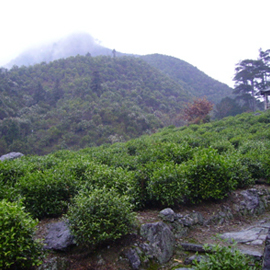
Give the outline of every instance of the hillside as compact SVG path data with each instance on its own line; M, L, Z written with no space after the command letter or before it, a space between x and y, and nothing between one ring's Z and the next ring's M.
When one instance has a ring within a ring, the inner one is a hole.
M11 70L1 69L0 80L0 132L1 136L0 143L0 153L3 154L9 151L21 151L25 153L45 154L58 149L75 149L107 143L122 141L152 132L161 127L171 125L181 125L183 122L179 117L183 104L191 99L191 95L183 88L174 81L140 59L133 57L119 57L100 56L96 57L78 56L54 61L47 64L43 63L27 67L20 67L14 66Z
M208 100L216 104L221 101L222 98L232 95L232 89L225 84L213 79L201 71L197 68L186 62L177 58L158 54L149 55L141 56L141 58L152 66L160 70L160 71L168 76L180 85L186 89L188 89L190 93L192 93L194 97L201 97L205 96Z
M221 83L214 79L213 79L192 65L182 60L169 56L157 54L151 54L153 55L137 56L135 57L139 57L155 68L159 70L164 74L169 77L195 97L199 97L200 98L204 96L210 101L216 104L222 100L222 98L232 95L232 89L225 84ZM54 42L35 48L30 49L22 53L8 64L6 67L10 69L13 65L20 66L27 66L37 64L44 62L48 63L55 60L69 58L67 57L80 55L83 56L90 53L92 57L101 55L108 56L113 56L112 49L106 48L102 46L90 35L86 33L75 33L71 35ZM126 56L128 55L117 51L116 56Z
M77 151L60 150L45 156L25 156L18 159L0 162L0 206L5 222L9 222L13 227L5 226L2 235L8 235L6 242L11 245L1 246L4 259L12 264L22 262L33 242L31 235L33 229L21 234L21 230L37 223L32 218L38 218L41 222L39 228L45 228L51 218L51 223L55 223L55 217L65 217L72 233L75 237L77 246L71 246L69 250L59 255L70 263L72 267L63 269L119 269L119 265L125 264L124 269L131 269L125 258L124 248L136 248L136 252L149 270L154 264L156 269L172 269L172 264L176 266L174 260L165 268L161 264L169 261L174 253L179 266L187 255L181 248L180 244L192 224L196 227L186 241L203 241L214 232L227 232L222 229L233 230L236 223L241 230L243 217L248 213L251 204L258 206L258 212L250 212L252 219L264 207L269 207L269 187L264 191L255 186L255 182L270 184L269 156L270 140L270 111L258 113L248 113L201 125L193 125L178 128L167 127L152 135L145 135L127 142L88 148ZM174 237L180 241L172 242L175 250L164 261L157 264L160 249L154 255L148 248L150 244L140 225L147 223L145 227L154 226L148 222L160 221L159 212L168 206L181 214L171 220L169 214L165 216L171 228L175 229ZM19 251L23 254L12 261L15 252L14 237L22 242ZM250 188L249 192L258 196L253 200L243 196L243 189ZM201 229L197 226L200 222L198 211L207 222ZM35 249L28 257L28 264L39 254ZM49 252L48 259L58 256L56 251ZM25 227L14 227L21 219ZM177 223L181 218L186 226ZM233 222L232 215L239 219ZM264 226L268 223L264 218Z

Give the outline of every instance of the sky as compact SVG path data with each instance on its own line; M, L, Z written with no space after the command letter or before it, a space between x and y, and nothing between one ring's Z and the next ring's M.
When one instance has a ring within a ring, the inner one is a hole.
M193 65L211 77L232 87L235 67L238 62L245 59L257 59L260 47L264 50L270 49L269 20L270 0L154 0L35 0L0 0L1 5L0 14L0 66L3 66L27 49L53 41L57 41L63 37L76 32L86 32L90 34L102 45L120 52L144 55L147 54L158 53L176 57Z

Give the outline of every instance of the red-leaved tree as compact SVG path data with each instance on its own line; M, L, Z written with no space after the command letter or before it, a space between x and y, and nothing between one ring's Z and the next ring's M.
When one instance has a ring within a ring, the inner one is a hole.
M203 122L203 123L207 122L208 116L208 115L213 108L213 104L205 98L198 98L194 100L193 103L187 103L186 107L184 110L184 119L189 122L197 124Z

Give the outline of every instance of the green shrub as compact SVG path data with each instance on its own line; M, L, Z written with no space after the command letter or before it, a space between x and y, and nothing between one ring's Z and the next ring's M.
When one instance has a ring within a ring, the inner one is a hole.
M212 148L217 149L218 153L221 154L225 152L232 152L234 149L233 145L227 140L223 139L224 140L219 140L212 143L211 146Z
M84 174L84 183L85 183L84 187L88 187L88 189L105 187L108 189L113 188L121 195L125 195L130 194L132 188L134 184L134 171L128 171L120 167L116 168L110 167L106 165L102 165L93 163L91 163L87 168Z
M193 159L181 164L179 169L185 172L185 177L187 178L187 182L189 191L189 198L191 202L195 203L199 202L203 200L212 199L223 199L230 192L236 187L237 183L232 177L230 171L231 162L224 156L219 154L216 149L209 148L207 149L202 149L196 152Z
M72 233L75 237L77 244L88 246L99 244L107 240L115 240L130 232L134 219L134 215L132 212L132 206L129 202L129 198L125 196L120 196L115 190L103 188L101 189L95 189L91 191L81 191L74 199L74 204L70 206L67 215Z
M232 180L236 182L236 187L239 188L244 188L254 184L255 180L252 175L252 174L249 170L248 166L242 162L242 157L236 154L232 154L226 157L226 158L230 163L229 172Z
M169 205L171 206L177 203L183 202L185 198L189 194L188 190L188 186L185 178L178 165L171 162L166 162L154 164L156 168L153 172L147 185L147 189L150 199L159 202L164 205Z
M38 222L32 219L28 214L24 212L24 208L17 202L7 202L5 199L0 202L0 247L0 269L28 269L32 266L41 264L39 258L41 255L41 248L40 244L33 239L35 228Z
M132 197L135 198L133 203L136 209L141 209L150 204L151 204L151 202L147 189L148 183L150 179L152 172L151 168L148 168L144 166L140 166L135 172L134 175L134 180L132 188Z
M204 249L208 252L207 257L203 258L200 262L195 261L195 265L192 269L197 270L249 270L260 269L255 267L251 266L252 262L249 258L239 251L240 250L235 249L235 244L226 246L224 246L217 244L213 246L204 245Z
M23 198L23 201L27 211L31 213L35 218L41 218L49 216L58 216L65 212L67 208L67 205L71 198L75 196L79 188L78 182L74 178L68 171L64 169L59 168L54 170L47 170L43 172L39 171L33 172L35 173L30 173L21 178L19 182L15 186L18 191Z
M17 182L19 178L25 174L27 170L24 165L23 161L15 160L5 160L7 161L0 162L0 181L4 184L8 184L6 185L12 186Z

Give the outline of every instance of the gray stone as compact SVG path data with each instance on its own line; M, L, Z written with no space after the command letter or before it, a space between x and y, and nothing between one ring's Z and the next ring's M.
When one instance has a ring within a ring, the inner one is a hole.
M250 241L250 245L262 245L264 241L262 240L256 239L258 240L255 240L251 242Z
M184 264L188 265L193 263L193 261L197 260L195 261L199 262L204 258L207 256L198 255L196 254L194 255L193 255L185 259Z
M184 216L178 219L178 222L182 223L184 226L189 227L199 224L202 225L203 223L203 218L202 214L198 212L193 212L195 213L191 213Z
M163 219L161 220L166 221L173 222L175 219L175 212L170 208L165 208L167 209L162 209L164 210L160 211L159 216Z
M263 235L265 234L261 235L258 237L258 240L261 240L265 241L267 236L268 235Z
M46 249L52 249L58 251L63 251L67 249L69 247L75 244L74 239L74 238L71 234L66 222L62 221L54 223L48 225L48 233L44 241L46 245L43 247Z
M239 243L244 243L254 241L258 238L260 233L262 230L262 228L261 228L256 227L249 230L245 230L238 232L233 232L225 233L221 235L221 238L226 239L234 240Z
M168 262L172 256L174 251L175 242L175 238L169 226L162 222L157 222L155 223L147 223L142 225L140 231L141 236L145 238L149 243L147 248L148 250L148 254L146 255L151 255L157 259L161 264Z
M264 212L265 210L265 204L260 198L258 190L254 188L250 188L252 189L245 190L240 193L242 196L244 200L240 202L240 206L239 209L244 215L247 214L254 214L252 213L260 214Z
M50 258L44 261L43 264L38 267L37 270L65 270L69 269L69 263L67 259L58 257L52 257L54 258Z
M262 270L270 270L270 230L269 228L269 232L266 238L265 244L264 253L263 265Z
M247 247L243 248L245 247L240 247L242 248L238 250L240 251L244 254L251 257L256 261L258 261L262 260L263 256L263 254L259 251L255 251L257 250L250 249Z
M201 252L205 252L205 250L202 245L195 244L189 243L181 243L182 248L186 251Z
M132 268L132 269L136 270L139 269L139 268L141 264L140 258L136 250L134 249L129 249L125 254L129 261Z
M19 152L10 152L10 153L3 155L0 157L0 161L9 160L15 159L20 157L25 156L21 153Z

